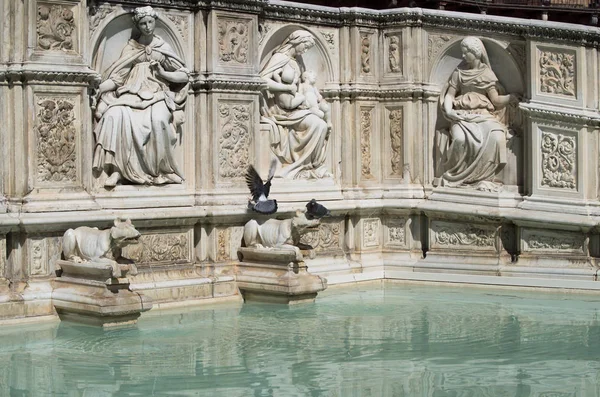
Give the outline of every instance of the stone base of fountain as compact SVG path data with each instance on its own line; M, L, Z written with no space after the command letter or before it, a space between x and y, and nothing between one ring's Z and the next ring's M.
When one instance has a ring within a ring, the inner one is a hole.
M301 250L296 247L284 248L249 248L243 247L238 250L239 263L237 271L237 283L245 301L291 304L313 302L319 292L327 289L327 280L322 277L309 273L307 266L303 259L305 255L314 256L314 250Z
M129 280L124 276L136 266L127 264L90 262L80 263L60 260L56 263L60 268L60 276L56 278L52 295L52 302L61 320L71 321L85 324L105 327L126 326L136 324L137 320L141 313L152 308L152 300L143 294L129 290Z

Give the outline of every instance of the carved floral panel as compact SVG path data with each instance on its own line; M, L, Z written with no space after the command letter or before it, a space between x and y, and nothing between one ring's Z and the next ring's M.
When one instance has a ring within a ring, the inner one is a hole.
M373 178L371 171L371 145L372 123L373 108L362 107L360 113L361 118L360 121L361 165L361 176L364 178Z
M385 245L390 246L405 246L407 241L406 236L406 227L407 219L403 218L391 218L386 223L386 228Z
M187 16L183 15L167 13L163 14L172 22L182 38L187 41L188 35L188 20Z
M219 52L219 58L220 62L228 64L248 64L250 21L246 21L224 18L219 18L217 25Z
M432 243L432 247L437 248L450 248L484 250L496 248L496 240L497 232L495 227L486 225L465 224L440 221L433 221L430 227L433 234Z
M218 229L217 234L217 239L216 260L219 261L225 261L230 260L230 233L228 227L223 229Z
M379 246L380 236L380 223L379 219L375 218L368 218L363 220L363 247L375 247Z
M388 67L389 72L394 73L402 73L402 68L401 47L400 36L396 35L392 35L388 37Z
M219 120L219 128L220 134L218 144L218 149L219 175L221 178L234 179L243 179L247 167L249 162L251 139L251 105L244 103L232 103L220 102L218 106Z
M331 31L322 31L320 32L329 49L331 50L335 50L336 48L335 33Z
M361 74L371 74L372 70L371 59L371 34L361 33L360 38L360 44L361 48L360 51L360 55L361 67L360 68Z
M339 222L328 223L322 222L321 223L317 231L312 231L303 235L300 242L311 246L318 252L333 251L340 251L340 234L342 229Z
M157 264L166 263L170 264L183 263L190 263L192 260L192 244L190 232L171 232L173 233L142 234L138 244L128 246L123 249L123 256L132 260L138 264Z
M455 37L451 35L437 35L433 34L428 36L428 58L430 61L436 58L440 51L444 48L449 45L449 44Z
M49 274L48 262L47 257L47 253L46 240L43 238L30 238L28 241L29 248L28 252L29 256L30 271L29 272L31 276L45 276Z
M391 163L391 172L392 176L403 176L403 166L404 162L403 155L403 109L394 109L389 112L390 143L391 157L390 159Z
M576 55L574 51L540 50L538 50L539 68L539 77L540 91L544 93L572 97L576 97Z
M577 160L577 144L576 137L547 131L542 131L541 144L541 173L542 171L541 185L549 187L576 190L577 186L576 162Z
M73 8L64 5L38 4L37 29L37 48L44 50L54 50L73 51L75 48L76 34L76 28L74 18Z
M258 31L259 37L258 35L259 40L259 44L263 44L262 43L267 36L270 31L271 31L272 27L270 24L262 23L258 25Z
M582 234L572 232L558 231L554 233L548 231L540 230L526 229L522 231L523 251L546 251L558 253L577 253L581 254L585 253L585 245L586 236Z
M47 97L39 97L37 100L35 125L36 141L36 166L37 170L36 181L43 183L74 183L77 179L76 154L76 127L75 104L71 99Z
M101 5L94 7L95 6L89 7L89 21L90 37L92 37L100 25L106 18L110 14L116 9L113 5L106 3L101 4Z

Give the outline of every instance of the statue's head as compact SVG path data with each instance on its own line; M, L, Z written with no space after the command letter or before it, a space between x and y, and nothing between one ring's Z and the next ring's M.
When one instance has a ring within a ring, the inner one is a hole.
M295 48L295 55L301 55L311 48L315 45L315 40L313 35L309 31L299 29L291 33L281 46L281 49Z
M134 10L134 14L132 18L134 23L143 35L149 35L153 34L155 26L156 20L159 17L155 10L149 6L144 7L139 7Z
M482 55L485 53L485 48L482 41L476 37L471 36L464 38L461 42L461 49L470 53L474 55L478 59L482 59Z

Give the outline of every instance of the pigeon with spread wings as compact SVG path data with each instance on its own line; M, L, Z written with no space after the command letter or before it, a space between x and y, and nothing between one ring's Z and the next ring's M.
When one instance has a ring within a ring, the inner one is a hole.
M264 214L274 214L277 210L277 201L268 198L270 192L271 184L275 171L277 162L272 160L267 181L264 184L262 179L256 170L252 165L249 166L245 177L247 185L252 195L252 200L249 201L248 206L251 209L256 212Z

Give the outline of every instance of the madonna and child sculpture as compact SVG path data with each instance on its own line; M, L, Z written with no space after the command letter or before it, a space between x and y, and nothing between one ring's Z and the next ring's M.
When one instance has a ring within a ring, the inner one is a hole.
M183 175L177 164L174 151L177 140L177 131L184 119L184 108L188 93L189 71L184 67L184 62L164 40L154 34L157 14L150 6L135 9L132 19L140 35L129 40L118 59L106 71L99 87L95 112L96 125L94 131L96 138L96 144L93 163L94 171L99 173L106 172L108 176L103 186L111 188L124 181L135 184L157 185L183 182Z
M467 37L461 41L462 57L464 61L456 69L443 89L440 98L441 111L444 117L450 124L449 128L436 131L435 158L436 165L434 185L455 187L460 186L472 186L480 190L498 190L499 182L494 179L506 163L506 137L508 130L505 112L507 105L519 103L519 97L513 94L503 95L503 89L491 67L486 50L481 40L475 37Z
M271 149L283 166L278 176L291 179L318 179L332 176L324 164L326 159L327 145L331 129L329 104L324 100L314 84L316 80L314 71L305 71L297 58L315 45L315 39L312 34L304 30L295 30L280 45L275 48L263 67L260 74L266 83L261 104L261 123L268 125L270 133L270 143Z

